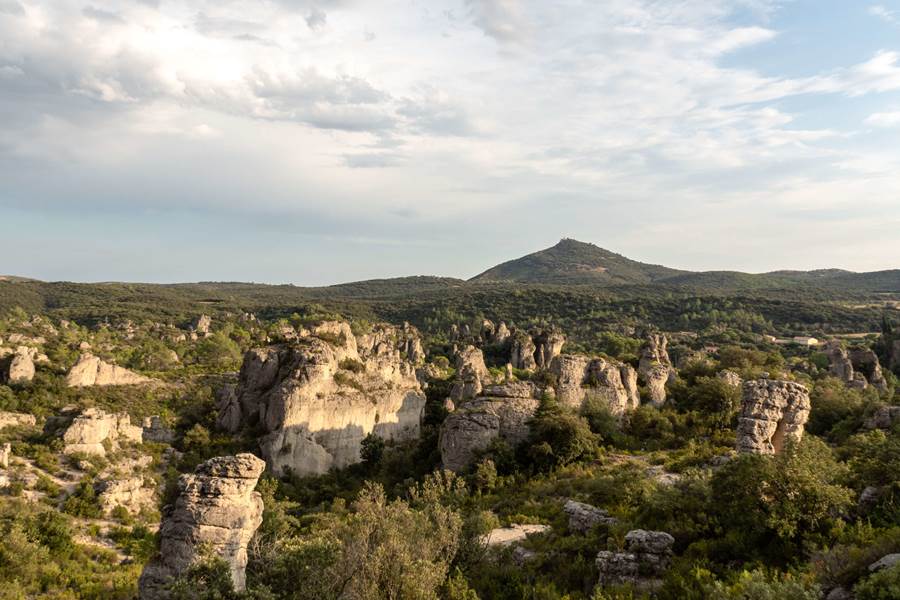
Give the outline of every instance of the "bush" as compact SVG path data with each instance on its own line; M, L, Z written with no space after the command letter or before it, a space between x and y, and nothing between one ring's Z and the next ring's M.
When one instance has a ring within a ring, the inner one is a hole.
M817 585L789 577L772 577L761 571L743 571L735 583L729 585L717 582L708 589L710 600L821 600L821 591Z
M893 567L881 570L868 577L854 587L854 591L857 600L895 600L900 597L900 565L894 565Z
M539 471L548 471L594 454L596 450L596 438L584 418L562 409L553 401L545 400L535 417L531 422L531 429L529 437L524 446L524 459L519 463L530 464Z

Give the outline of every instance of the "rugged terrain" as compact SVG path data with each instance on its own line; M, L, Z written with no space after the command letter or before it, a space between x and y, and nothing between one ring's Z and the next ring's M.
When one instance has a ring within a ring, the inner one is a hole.
M554 248L493 268L472 280L409 278L314 288L229 283L172 285L47 283L20 278L0 280L0 598L383 598L700 599L814 598L872 600L900 597L900 395L900 316L896 272L855 274L839 271L756 275L693 273L638 263L588 244L565 240Z

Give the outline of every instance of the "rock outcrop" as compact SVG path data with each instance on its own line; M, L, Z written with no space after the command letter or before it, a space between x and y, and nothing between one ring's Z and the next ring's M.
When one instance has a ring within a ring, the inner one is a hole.
M6 412L0 411L0 430L9 426L36 426L36 419L33 415L20 413Z
M19 346L14 353L0 360L0 383L9 384L20 384L32 381L35 374L35 369L34 360L37 355L37 350L24 346Z
M151 416L144 418L142 425L142 437L143 441L147 442L164 443L169 444L173 442L175 438L175 434L173 430L168 427L160 416Z
M742 379L738 373L734 371L730 370L722 370L717 373L716 377L728 385L739 389L742 385Z
M11 444L9 443L4 443L0 448L0 468L7 469L9 466L9 460L12 455Z
M877 409L875 413L865 422L864 426L868 429L881 429L888 430L892 428L895 424L900 423L900 406L884 406Z
M144 507L152 507L154 503L154 490L144 486L144 477L138 476L124 479L105 479L95 482L94 489L98 502L105 514L109 514L118 507L122 507L130 514L139 514Z
M884 376L880 362L875 352L868 348L858 347L850 349L848 355L855 371L862 374L868 383L880 391L886 391L888 388L888 383Z
M183 474L179 480L179 495L171 510L164 518L160 528L160 552L145 568L139 580L139 596L141 600L159 600L167 598L166 586L171 579L182 573L202 557L201 552L207 550L226 561L230 568L234 588L239 591L245 589L245 570L247 562L247 545L262 521L263 503L260 493L253 491L266 463L251 454L213 458L198 466L194 474Z
M668 339L662 334L649 334L641 349L638 373L646 386L650 402L656 406L661 406L666 402L667 396L666 385L674 373L671 361L667 351Z
M400 354L410 348L403 331L391 326L377 325L367 335L354 336L346 322L324 322L312 328L296 341L252 350L245 355L237 387L220 395L218 425L232 432L242 427L259 425L266 433L260 441L260 448L272 471L281 474L286 468L298 474L324 473L333 467L342 467L358 462L361 442L370 432L385 439L404 440L418 437L425 398L417 378L415 365Z
M78 361L70 370L66 377L66 386L74 387L129 385L134 385L152 382L153 380L116 365L112 365L89 353L81 354Z
M535 353L537 349L531 336L523 331L517 331L512 335L511 342L510 360L509 361L513 368L524 370L534 370L537 366L535 358Z
M802 437L805 424L809 416L811 406L808 388L795 382L761 379L743 383L742 406L737 432L737 451L747 453L770 454L780 453L788 440L799 441Z
M192 330L198 334L203 335L208 335L210 332L212 321L210 316L203 314L198 317L192 326Z
M637 383L637 375L631 366L601 358L590 359L581 355L558 355L550 365L550 371L556 375L557 380L556 395L560 403L579 410L588 398L598 398L606 404L612 414L619 416L639 406L640 402Z
M444 468L453 471L460 471L469 466L479 452L487 449L494 440L501 439L513 447L526 439L529 434L528 422L534 415L540 403L533 395L529 397L482 397L470 401L450 414L443 423L440 436L440 449Z
M518 544L526 540L529 535L539 535L548 532L551 528L550 526L538 524L514 524L507 527L497 528L482 536L480 540L483 545L490 547L505 547Z
M599 586L630 584L643 589L652 589L659 585L660 579L664 574L671 561L674 538L666 532L639 530L632 530L625 535L625 552L600 551L595 561L599 572Z
M565 336L559 331L555 329L549 329L537 333L533 338L535 348L534 357L536 368L541 369L545 369L549 368L554 358L560 355L566 340Z
M450 393L450 399L457 405L464 401L473 399L481 393L484 384L489 377L489 373L485 364L482 351L474 346L468 346L459 353L456 360L456 377Z
M833 376L847 383L853 382L854 378L854 370L848 354L842 345L839 340L830 340L827 345L825 352L829 361L829 373Z
M568 529L573 532L582 533L586 533L590 531L595 527L599 525L612 525L617 523L617 519L608 515L607 511L588 504L579 502L569 499L564 503L563 510L568 517Z
M98 408L88 408L74 418L63 434L64 454L82 453L105 456L106 452L105 442L115 449L120 441L142 443L142 428L132 425L128 413L109 414Z

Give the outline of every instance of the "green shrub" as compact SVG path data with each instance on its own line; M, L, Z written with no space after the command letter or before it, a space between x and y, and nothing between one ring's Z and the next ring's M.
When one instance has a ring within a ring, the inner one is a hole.
M895 600L900 597L900 563L890 568L883 569L869 576L854 587L854 592L856 596L857 600Z

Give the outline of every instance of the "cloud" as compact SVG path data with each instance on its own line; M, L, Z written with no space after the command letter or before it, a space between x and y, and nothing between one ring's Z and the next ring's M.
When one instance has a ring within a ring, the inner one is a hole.
M317 7L313 7L304 19L311 30L317 30L322 28L325 26L327 19L327 15L324 11Z
M521 41L524 37L530 33L531 26L526 18L523 3L519 0L466 0L466 4L473 22L484 34L504 43Z
M900 126L900 111L893 111L891 112L880 112L874 113L865 119L865 124L877 127L896 127Z
M900 11L896 10L891 10L882 5L874 5L869 8L869 14L873 15L894 26L900 26Z

